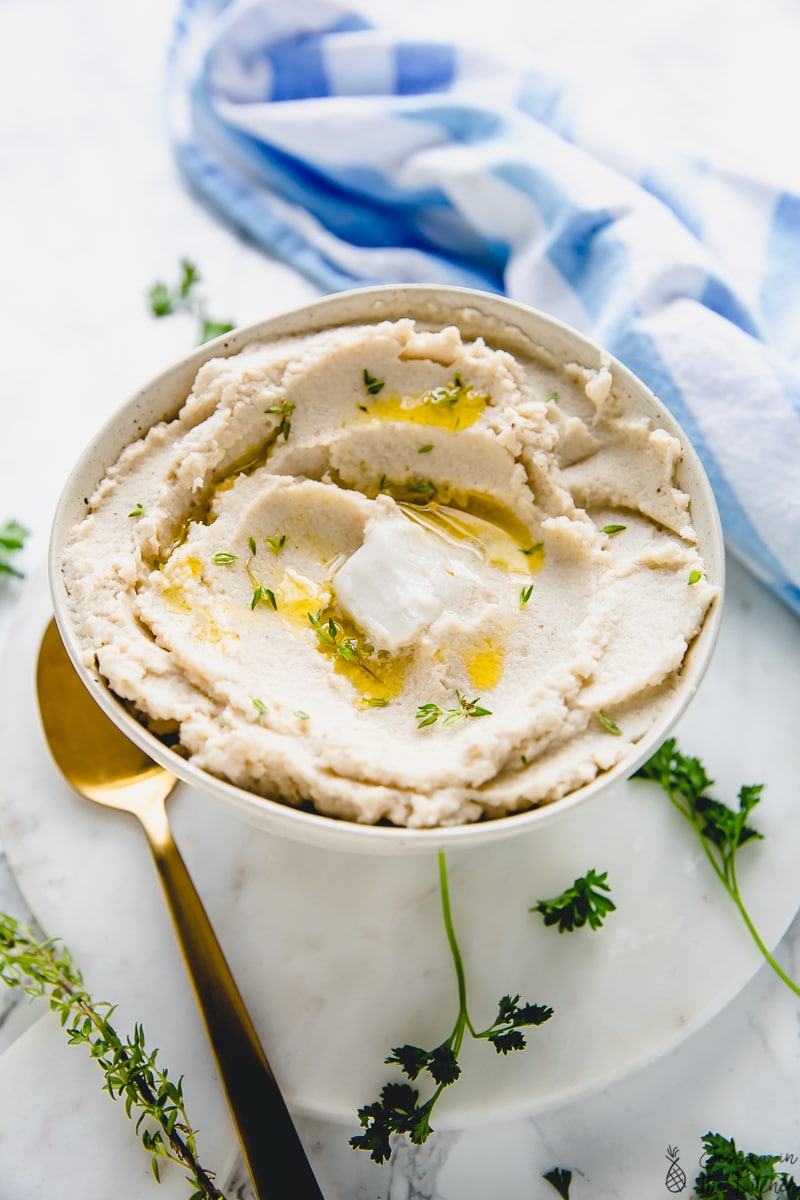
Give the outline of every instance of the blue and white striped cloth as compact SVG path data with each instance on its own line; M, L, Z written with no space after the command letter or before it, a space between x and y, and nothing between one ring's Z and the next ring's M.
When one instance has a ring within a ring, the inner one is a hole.
M800 615L800 197L690 161L632 163L623 146L599 153L577 145L569 90L527 69L478 51L441 42L403 40L378 29L334 0L183 0L170 68L170 119L180 161L192 185L255 241L330 292L371 283L444 282L504 293L578 327L628 365L665 402L691 437L712 481L730 549Z

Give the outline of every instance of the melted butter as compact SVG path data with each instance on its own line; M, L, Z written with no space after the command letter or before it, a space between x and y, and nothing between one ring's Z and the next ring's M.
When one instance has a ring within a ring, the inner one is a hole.
M403 688L408 661L407 657L400 656L394 657L383 651L375 652L355 625L349 619L327 609L323 614L318 628L324 633L328 633L327 623L332 615L339 628L337 643L345 642L356 649L355 657L343 657L336 647L315 634L317 650L331 660L336 673L346 678L360 694L359 707L366 707L373 701L389 702L399 696Z
M217 643L227 636L239 636L234 633L221 629L216 619L210 604L198 599L198 588L192 588L190 592L187 587L197 579L204 586L202 562L194 556L187 556L182 561L168 565L161 573L162 582L161 596L165 604L174 611L192 616L194 629L198 637L204 640Z
M457 507L434 502L421 506L400 502L398 506L411 520L453 544L466 544L492 565L515 574L526 576L537 573L543 567L545 559L543 545L533 542L530 533L524 524L506 508L487 496L463 493L452 496Z
M292 624L305 628L309 626L308 613L315 614L326 607L330 600L330 590L326 585L288 567L274 589L279 615Z
M491 639L486 639L477 644L465 657L464 662L470 679L475 687L482 690L492 688L498 684L503 675L505 652L505 647Z
M476 393L457 376L451 386L434 389L417 396L377 396L365 407L369 416L385 421L397 421L455 431L468 428L476 422L484 411L488 402L488 397Z

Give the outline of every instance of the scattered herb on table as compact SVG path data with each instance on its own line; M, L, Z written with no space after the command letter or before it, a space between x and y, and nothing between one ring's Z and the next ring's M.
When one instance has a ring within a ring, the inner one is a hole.
M526 1039L521 1028L541 1025L552 1017L554 1009L543 1004L519 1004L520 996L504 995L499 1002L497 1016L486 1030L477 1031L469 1015L465 971L452 920L445 853L439 851L439 877L443 919L458 984L459 1010L451 1033L445 1041L431 1050L408 1044L394 1048L384 1062L397 1065L412 1083L425 1071L433 1081L435 1088L428 1100L420 1102L419 1091L406 1083L388 1082L382 1089L378 1100L359 1109L358 1114L364 1132L350 1138L350 1145L355 1149L368 1151L375 1162L382 1163L391 1157L390 1135L407 1133L414 1144L423 1144L433 1130L430 1123L432 1111L445 1088L453 1084L461 1074L458 1057L465 1035L491 1042L498 1054L525 1049Z
M223 322L209 318L206 311L205 302L198 292L201 277L196 265L187 259L182 259L180 263L180 276L176 284L171 286L162 281L155 282L148 291L148 298L152 315L159 318L179 312L188 312L196 314L198 321L198 342L201 344L232 330L234 326L228 322Z
M442 717L444 726L452 726L465 717L475 718L488 715L492 715L491 711L480 706L478 697L468 701L461 692L456 689L457 706L444 711L438 704L431 702L419 706L416 713L418 729L433 725Z
M571 932L587 924L594 930L598 930L610 912L616 911L616 907L609 895L611 889L607 881L607 871L600 874L591 868L585 876L575 879L574 883L560 895L551 899L539 901L528 911L542 915L545 925L550 926L558 924L558 933Z
M775 1167L781 1160L779 1156L747 1154L737 1148L734 1140L725 1138L718 1133L708 1132L702 1139L704 1151L701 1161L701 1170L695 1181L696 1200L756 1200L773 1195L785 1200L800 1200L800 1185L785 1172L776 1172Z
M109 1022L115 1006L93 1000L84 988L83 980L67 949L54 940L41 941L9 915L0 913L0 976L7 987L22 987L31 998L44 998L59 1018L71 1045L85 1045L105 1076L103 1088L114 1099L122 1100L127 1116L136 1122L136 1131L151 1158L152 1175L160 1182L159 1161L172 1161L189 1171L188 1181L196 1187L190 1200L225 1200L215 1184L213 1175L202 1167L197 1157L196 1138L186 1115L181 1079L173 1082L166 1069L157 1064L157 1051L147 1051L141 1024L123 1039Z
M711 866L737 908L760 952L773 970L794 993L800 996L800 987L781 967L764 943L754 925L741 896L736 873L736 860L739 849L748 842L762 839L763 835L745 822L760 800L764 785L743 785L738 794L739 806L737 811L710 796L708 791L713 785L700 759L681 754L674 738L669 738L636 773L636 777L659 783L672 803L695 830Z
M0 526L0 575L9 575L19 578L23 577L22 573L12 564L11 559L14 554L23 548L24 542L30 532L15 520L9 520Z
M548 1182L562 1198L562 1200L570 1200L570 1190L572 1178L572 1171L564 1168L556 1167L551 1170L543 1174L542 1178Z

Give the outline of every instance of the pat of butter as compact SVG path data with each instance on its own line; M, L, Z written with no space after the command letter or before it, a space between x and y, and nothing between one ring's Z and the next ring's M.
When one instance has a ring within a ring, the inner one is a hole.
M479 582L478 577L454 557L451 547L435 534L403 518L378 522L369 529L361 546L337 571L333 584L339 604L377 649L396 652L411 642L464 593L465 586Z

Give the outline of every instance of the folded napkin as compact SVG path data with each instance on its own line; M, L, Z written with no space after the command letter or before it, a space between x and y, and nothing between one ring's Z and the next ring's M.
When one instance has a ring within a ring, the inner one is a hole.
M581 146L579 102L568 85L479 49L432 41L410 41L370 26L362 16L330 0L183 0L169 70L169 112L179 160L191 184L254 241L329 291L373 283L442 282L506 294L568 322L604 346L643 379L680 421L704 462L717 498L729 548L800 615L800 197L698 161L659 155L659 142L614 145L614 132Z

